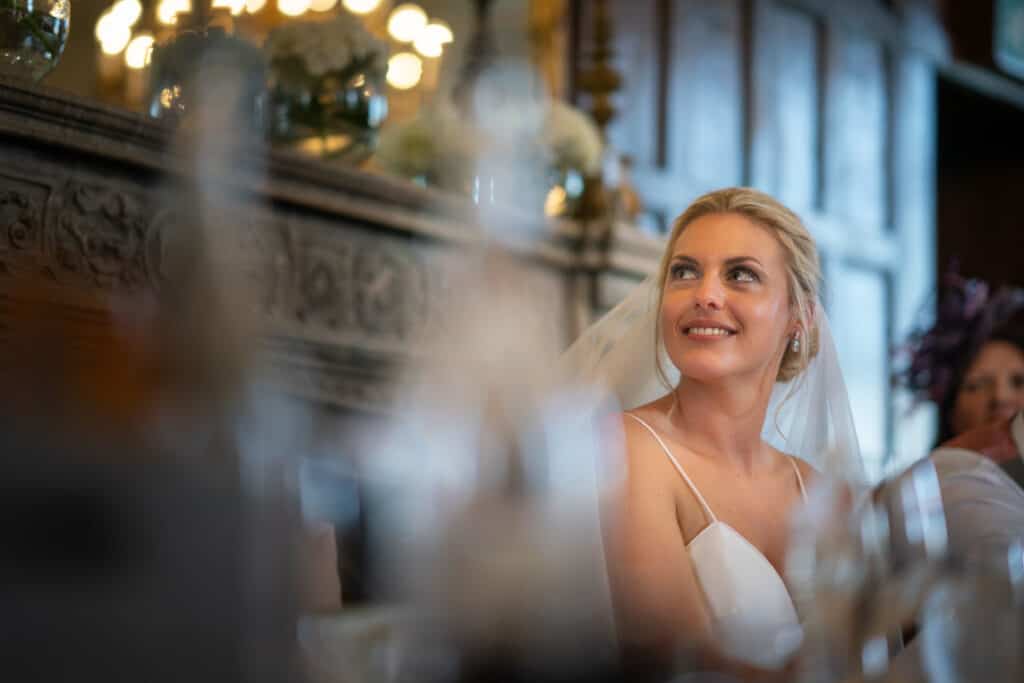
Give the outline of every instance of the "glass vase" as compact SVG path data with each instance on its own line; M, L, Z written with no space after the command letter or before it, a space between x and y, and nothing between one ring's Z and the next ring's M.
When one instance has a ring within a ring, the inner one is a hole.
M154 47L151 60L148 113L151 117L176 122L186 119L205 90L218 87L218 80L237 89L237 100L232 102L233 114L240 125L252 130L262 129L265 73L262 52L256 47L216 26L182 30L170 40Z
M61 56L67 42L70 20L70 0L0 0L0 73L32 80L39 81L55 67Z
M270 136L276 145L297 149L308 154L323 158L358 164L369 158L375 150L381 126L387 114L387 102L382 74L358 60L341 69L329 70L323 73L311 73L300 57L277 58L271 62L268 111Z

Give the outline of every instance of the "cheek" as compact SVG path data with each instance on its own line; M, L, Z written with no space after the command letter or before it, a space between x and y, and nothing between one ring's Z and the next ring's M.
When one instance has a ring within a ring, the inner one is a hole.
M683 297L677 294L673 296L667 294L662 301L660 317L661 331L663 335L670 336L683 313L687 310L685 301L683 301Z
M961 392L957 399L955 407L955 412L963 418L972 419L985 411L986 399L986 392L982 390L967 392Z
M788 307L785 301L772 297L753 298L743 302L736 307L736 314L748 332L754 332L759 338L770 338L775 341L785 335L788 322Z

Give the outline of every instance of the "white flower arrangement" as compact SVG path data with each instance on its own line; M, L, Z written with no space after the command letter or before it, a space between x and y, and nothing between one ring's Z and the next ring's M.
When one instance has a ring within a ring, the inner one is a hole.
M599 171L602 163L603 145L599 132L588 116L578 109L560 101L549 102L540 130L534 132L529 140L512 141L503 152L493 150L495 141L464 119L449 101L440 98L434 103L422 108L414 119L404 124L384 128L376 155L377 162L384 170L409 178L420 178L447 188L457 190L463 176L472 172L472 166L481 155L518 153L523 155L540 154L539 162L560 170L576 170L584 176L591 176Z
M325 21L290 21L272 30L265 41L264 50L272 62L296 58L302 61L310 76L319 77L329 72L341 70L356 62L361 62L364 69L385 71L388 54L387 44L373 37L364 27L359 19L347 13L340 13L336 18Z
M376 162L386 171L408 178L420 179L443 188L456 191L466 190L462 186L472 172L472 167L480 147L480 137L470 124L464 121L449 101L440 98L432 104L422 107L415 118L403 124L384 128L375 157Z
M595 175L601 167L603 152L603 144L599 131L589 116L577 108L558 100L550 102L544 124L541 130L541 143L555 166L560 168L577 170L587 176Z

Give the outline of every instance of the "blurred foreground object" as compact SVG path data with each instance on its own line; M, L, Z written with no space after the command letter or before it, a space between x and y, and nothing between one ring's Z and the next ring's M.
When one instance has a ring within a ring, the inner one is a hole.
M985 456L996 463L1020 486L1024 487L1024 411L1020 411L1008 422L999 422L969 431L942 445L940 452L948 449L965 450Z
M801 654L799 681L861 680L866 681L953 680L1017 681L1023 673L1020 644L1024 638L1024 556L1020 540L1024 539L1024 493L992 463L968 452L940 451L880 485L870 496L846 495L832 488L818 487L807 510L801 515L787 569L805 624L806 639Z
M123 196L81 190L75 199L99 227L89 232L79 250L57 251L78 277L62 277L32 261L5 270L0 279L0 414L4 423L0 461L0 523L6 536L0 554L0 659L9 680L276 682L294 680L294 549L298 516L293 491L293 464L285 455L297 451L295 420L261 389L252 346L254 330L245 313L250 307L225 248L236 228L212 200L227 197L225 180L247 146L244 127L233 127L232 104L245 83L229 70L220 70L194 94L190 120L171 146L181 175L166 181L166 200L176 215L159 244L136 245L138 223L124 217ZM133 268L110 267L126 254L131 254ZM77 235L70 221L65 232Z
M459 277L450 317L442 333L428 344L423 364L410 370L406 395L391 426L365 461L370 486L371 566L378 596L409 606L407 626L390 651L396 666L394 680L448 681L611 680L619 673L601 527L602 499L616 486L621 445L609 416L616 408L583 391L554 383L553 365L559 348L549 307L521 287L513 258L489 252L476 256Z
M0 73L39 81L57 65L67 42L70 24L71 0L8 0L0 10Z

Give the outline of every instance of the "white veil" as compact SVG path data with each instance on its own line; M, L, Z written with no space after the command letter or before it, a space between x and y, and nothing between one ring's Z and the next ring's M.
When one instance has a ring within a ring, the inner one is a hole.
M864 483L866 478L847 393L826 314L820 302L816 302L816 319L819 330L819 350L806 369L791 382L775 384L770 400L762 433L764 439L775 448L805 460L827 475L853 483ZM666 355L660 340L656 338L658 279L651 275L623 301L585 331L562 356L563 367L572 381L599 387L612 393L623 410L629 410L666 394L670 390L657 373L656 354L663 356L661 366L673 387L678 382L678 373Z

